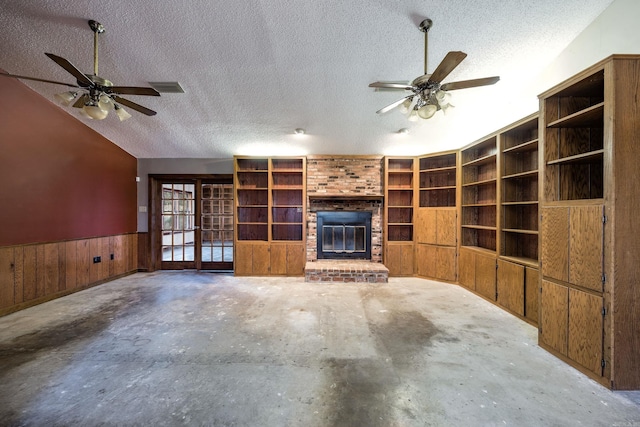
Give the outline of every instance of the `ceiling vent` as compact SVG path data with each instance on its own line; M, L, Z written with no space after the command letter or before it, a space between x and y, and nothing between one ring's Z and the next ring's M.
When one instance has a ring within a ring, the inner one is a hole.
M185 93L183 88L180 86L179 82L148 82L150 86L160 93Z

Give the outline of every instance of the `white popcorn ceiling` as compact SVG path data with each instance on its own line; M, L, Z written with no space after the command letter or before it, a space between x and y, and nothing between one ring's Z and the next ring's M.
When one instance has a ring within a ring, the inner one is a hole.
M229 158L236 154L250 155L349 154L419 154L458 148L537 110L537 93L523 93L522 89L610 4L613 0L375 0L370 2L325 0L146 0L125 2L120 0L0 0L0 68L10 73L75 83L69 74L44 55L44 51L63 56L87 74L93 71L93 35L86 21L94 18L107 28L99 39L99 74L118 85L145 86L154 81L178 81L185 90L185 94L164 94L160 97L127 96L131 100L159 112L152 118L130 110L133 117L122 124L113 114L102 122L79 119L76 109L61 107L137 158ZM404 96L404 92L376 92L367 85L377 80L410 81L423 73L424 34L416 27L426 16L434 21L429 36L429 73L449 51L462 50L469 55L444 82L500 75L497 85L452 92L455 108L445 116L440 112L431 120L412 124L397 110L378 116L375 111ZM61 86L22 80L27 85L53 103L53 94L67 90ZM294 135L295 128L306 128L307 135ZM396 133L401 127L410 129L406 136Z

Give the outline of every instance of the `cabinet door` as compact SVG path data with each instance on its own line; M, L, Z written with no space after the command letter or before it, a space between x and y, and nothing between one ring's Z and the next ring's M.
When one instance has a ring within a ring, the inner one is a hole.
M539 296L539 272L537 269L526 267L525 270L525 317L535 324L538 324Z
M542 271L543 277L548 277L563 281L568 282L569 278L569 207L541 208L542 219L541 226L541 242L542 246L541 253Z
M431 245L421 244L417 244L416 255L416 271L419 276L432 278L435 277L435 262L436 256L435 247Z
M270 274L270 248L269 244L253 244L252 257L252 263L253 267L252 272L253 275L261 276L265 276Z
M603 240L603 206L581 206L571 208L570 212L569 275L569 282L595 291L602 292Z
M287 245L287 275L292 276L300 276L304 275L304 271L306 260L306 249L304 244L298 243L291 243Z
M247 244L237 243L235 247L234 270L235 275L241 276L252 275L252 248L253 244Z
M499 259L497 273L497 302L507 309L524 317L525 309L525 271L524 266Z
M569 293L567 287L544 280L542 280L542 291L540 299L540 341L549 347L564 355L567 355L568 327L568 297Z
M459 283L464 286L472 290L475 290L475 282L476 260L476 255L474 252L461 248L460 251L459 262L458 266L459 270Z
M491 300L495 301L496 297L496 258L490 255L478 254L476 256L476 279L475 277L476 286L475 290L482 295Z
M416 223L416 242L421 243L436 244L437 240L437 210L429 208L422 208L417 210Z
M387 256L385 261L385 265L389 270L389 274L392 276L409 276L413 274L413 243L409 244L388 244L386 252Z
M603 358L603 318L602 314L603 302L603 298L574 289L569 289L569 330L568 349L567 353L568 357L597 374L602 376L602 369L601 362Z
M456 235L457 237L457 216L455 210L447 210L441 209L437 211L437 228L436 244L444 246L456 246L457 240Z
M287 245L282 243L275 243L270 245L270 275L287 275Z
M436 262L435 266L436 270L435 277L444 280L453 282L456 281L456 247L436 247Z

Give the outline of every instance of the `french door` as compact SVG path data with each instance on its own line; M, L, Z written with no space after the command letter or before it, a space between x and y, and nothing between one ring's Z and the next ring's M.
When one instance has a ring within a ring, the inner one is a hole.
M190 269L233 270L233 186L231 176L214 178L160 177L152 177L152 219L151 223L152 245L152 256L160 269Z

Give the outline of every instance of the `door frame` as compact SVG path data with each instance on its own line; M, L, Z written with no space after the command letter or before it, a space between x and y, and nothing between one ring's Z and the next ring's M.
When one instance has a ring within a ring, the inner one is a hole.
M179 183L195 185L195 211L194 218L195 236L194 241L195 261L171 261L171 269L194 269L199 270L203 269L203 263L201 259L201 193L200 189L203 183L216 184L233 184L233 174L149 174L149 209L148 213L150 250L149 254L150 262L150 271L163 269L162 252L162 185L166 183Z

